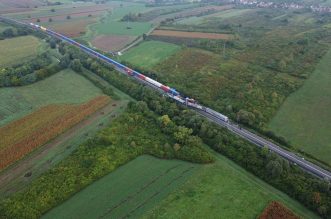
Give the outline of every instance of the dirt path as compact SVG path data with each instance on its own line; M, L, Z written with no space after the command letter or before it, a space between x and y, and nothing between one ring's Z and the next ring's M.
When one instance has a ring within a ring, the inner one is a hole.
M103 108L97 111L90 116L84 120L57 137L25 158L1 172L0 175L0 193L2 197L6 196L18 190L30 181L37 176L31 177L31 176L36 170L39 174L49 169L52 165L52 159L44 159L53 151L55 151L54 157L64 152L62 151L64 150L56 151L57 147L63 145L68 141L75 136L75 134L105 116L110 115L110 119L115 115L114 111L126 105L127 101L113 101ZM99 127L104 126L100 122ZM69 148L71 146L68 146L63 149Z

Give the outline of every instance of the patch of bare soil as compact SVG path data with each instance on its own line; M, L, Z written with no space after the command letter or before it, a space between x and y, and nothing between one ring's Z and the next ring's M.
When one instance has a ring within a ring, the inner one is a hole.
M129 36L108 36L102 35L94 38L92 42L93 46L94 46L104 51L117 51L123 48L135 39L135 37Z

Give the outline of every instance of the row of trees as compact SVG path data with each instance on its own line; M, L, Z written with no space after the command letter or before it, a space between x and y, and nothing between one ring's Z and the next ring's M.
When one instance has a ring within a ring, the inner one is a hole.
M89 69L97 74L119 89L129 94L139 100L145 101L148 107L153 111L160 115L167 115L172 122L177 125L186 127L191 129L192 134L199 137L212 148L231 159L255 175L262 179L296 199L325 218L330 218L331 212L331 201L330 182L318 179L304 172L303 170L272 153L266 148L262 150L248 142L232 134L227 130L207 121L194 113L188 110L183 109L174 103L169 102L166 98L160 96L151 90L130 80L121 74L116 72L110 67L100 64L96 61L89 58L84 54L81 54L76 50L72 48L66 52L77 59L80 59L83 66ZM186 141L182 133L174 135L180 141ZM167 118L163 118L162 121L167 124ZM185 130L184 133L191 133L191 131Z
M30 84L43 79L63 69L62 65L56 64L57 63L52 64L52 59L50 55L46 52L27 62L11 67L4 68L0 72L0 87L20 86Z
M26 29L18 28L12 28L11 27L4 29L0 34L0 40L6 39L7 38L11 38L19 36L24 36L28 34L29 33Z
M54 58L48 50L38 55L31 60L8 67L0 70L0 87L20 86L25 85L31 84L35 82L43 79L58 72L59 71L67 67L67 65L63 63L63 57L60 63L54 63L52 58ZM47 38L45 42L48 42L51 49L55 49L57 44L57 40ZM18 30L22 30L19 27Z

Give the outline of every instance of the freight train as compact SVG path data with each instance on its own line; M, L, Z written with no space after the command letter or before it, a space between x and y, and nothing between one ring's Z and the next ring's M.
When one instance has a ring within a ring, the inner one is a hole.
M207 113L223 121L224 122L229 123L229 118L209 108L203 106L199 104L193 99L186 97L187 98L182 97L179 92L174 89L160 83L132 69L118 62L79 43L65 36L42 26L30 22L30 26L35 29L40 30L54 37L64 41L75 46L79 48L85 52L110 64L115 67L115 69L125 74L138 80L153 86L167 94L167 96L179 103L187 106Z

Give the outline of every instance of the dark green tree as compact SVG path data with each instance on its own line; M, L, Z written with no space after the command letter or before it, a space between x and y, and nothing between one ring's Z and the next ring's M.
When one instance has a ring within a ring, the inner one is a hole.
M52 38L49 42L51 48L54 49L56 48L56 41L53 39Z
M82 72L82 65L79 59L74 59L71 63L70 67L72 67L70 68L77 72Z
M3 36L8 37L13 37L14 36L14 32L12 28L8 28L3 31Z

